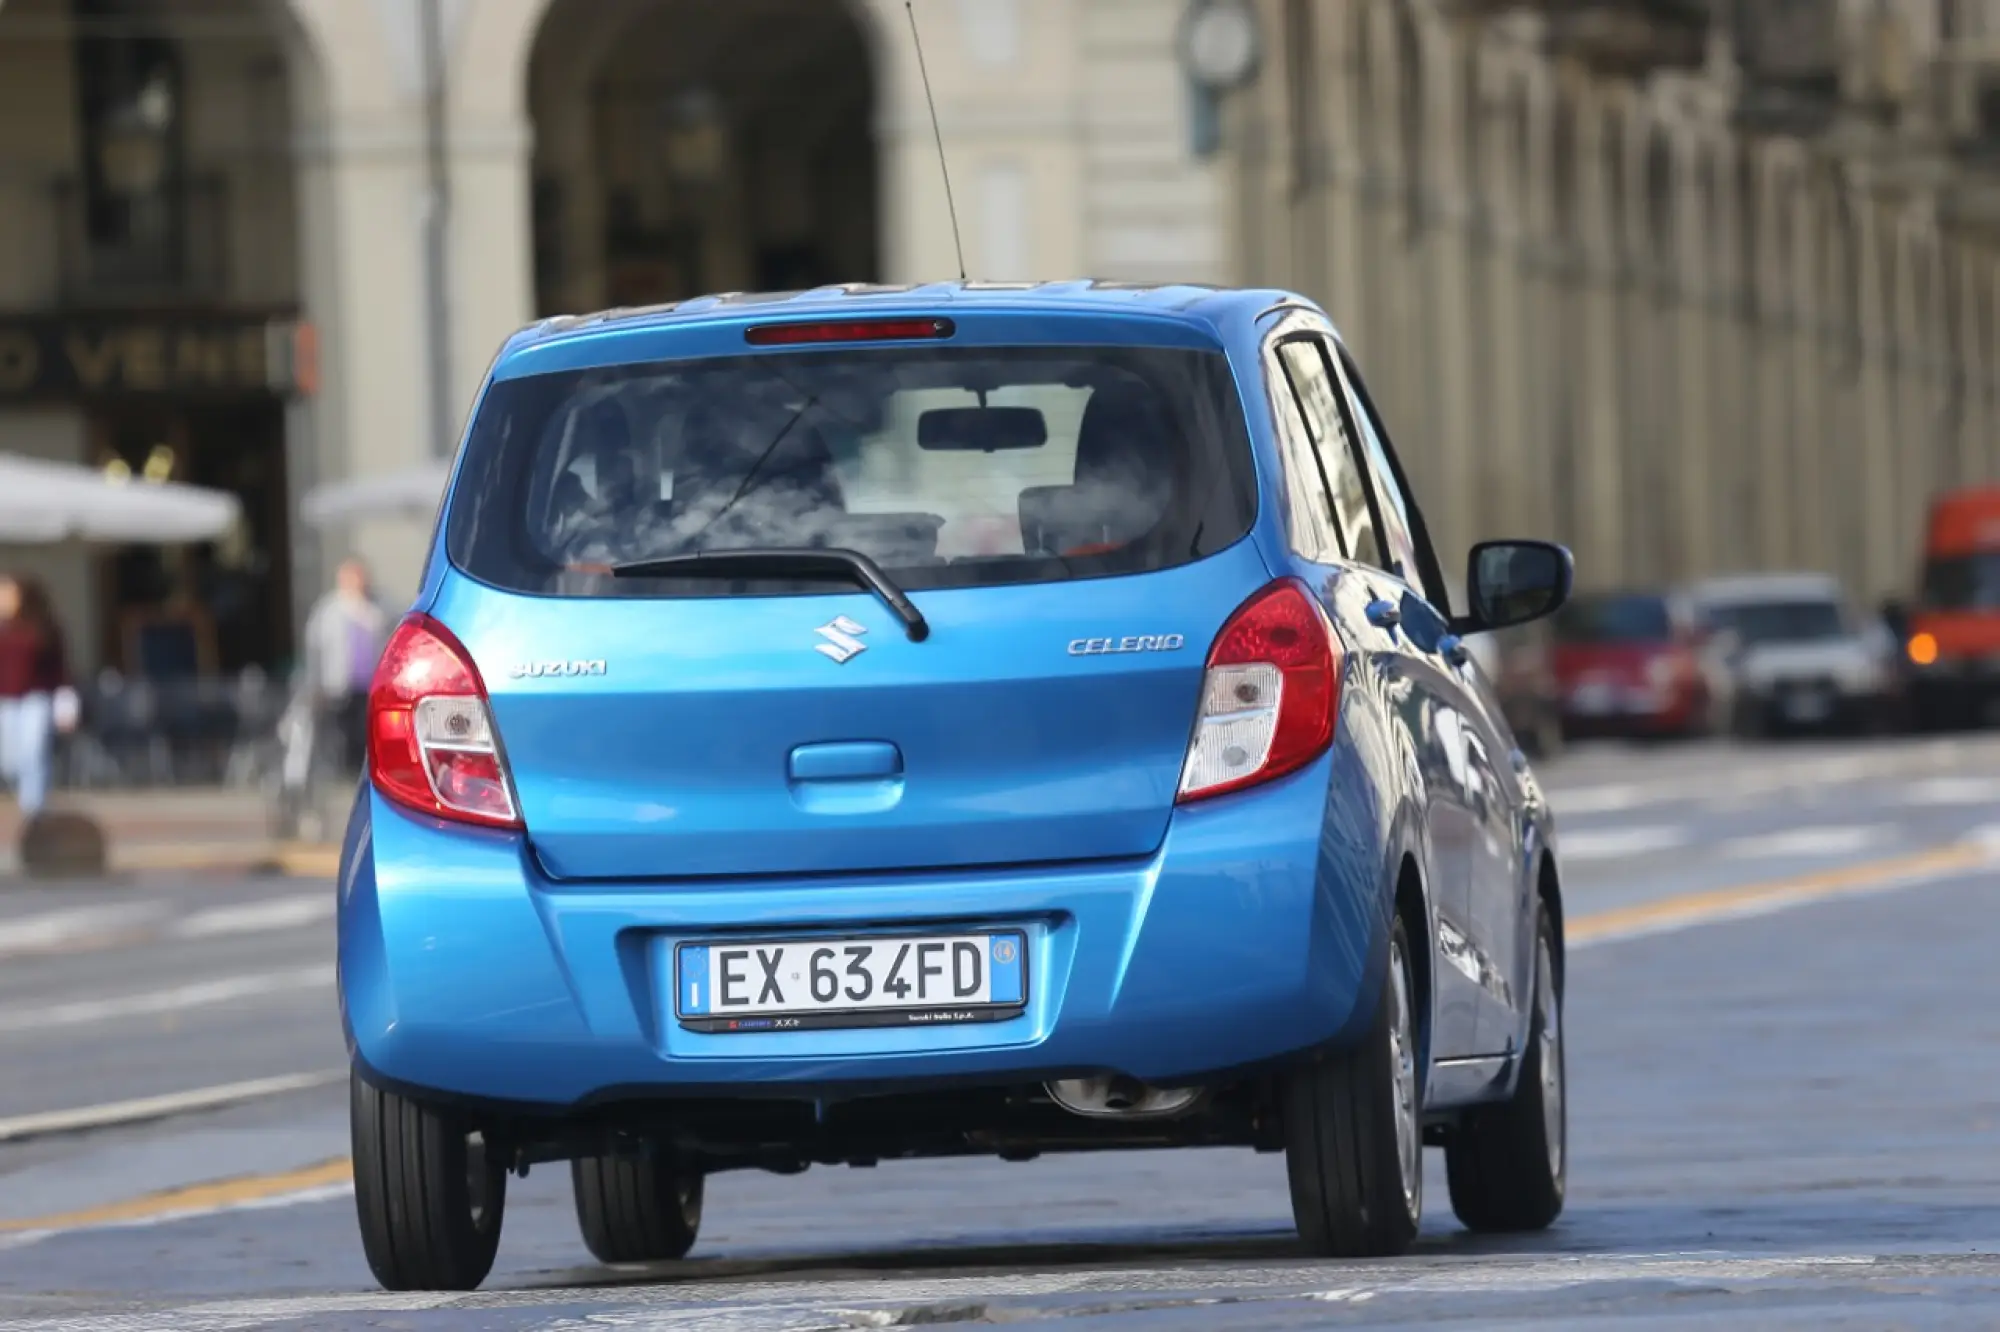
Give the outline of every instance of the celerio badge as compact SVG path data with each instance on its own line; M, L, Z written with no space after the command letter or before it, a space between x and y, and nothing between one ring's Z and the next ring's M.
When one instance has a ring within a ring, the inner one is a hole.
M1184 646L1185 638L1180 634L1128 636L1119 638L1081 638L1070 641L1067 647L1068 654L1074 656L1087 656L1141 652L1176 651Z
M867 649L857 636L867 633L866 627L843 615L814 631L826 641L816 645L816 650L838 664L844 664Z

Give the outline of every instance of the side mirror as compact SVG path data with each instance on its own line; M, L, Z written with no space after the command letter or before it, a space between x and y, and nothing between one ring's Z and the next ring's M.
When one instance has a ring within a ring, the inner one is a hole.
M1470 613L1455 620L1451 631L1460 635L1503 628L1536 620L1551 614L1568 600L1573 586L1574 562L1570 551L1559 545L1543 541L1510 540L1479 543L1469 552L1466 581Z

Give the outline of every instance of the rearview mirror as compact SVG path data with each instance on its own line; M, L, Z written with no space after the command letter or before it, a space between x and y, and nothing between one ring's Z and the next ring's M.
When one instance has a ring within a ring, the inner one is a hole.
M1498 629L1533 621L1551 614L1567 601L1573 585L1574 565L1570 552L1560 545L1538 541L1510 540L1479 543L1468 555L1466 583L1471 611L1452 626L1459 634Z
M1047 442L1046 419L1039 409L1027 407L973 407L935 409L921 413L918 423L918 445L925 450L987 452L1035 448Z

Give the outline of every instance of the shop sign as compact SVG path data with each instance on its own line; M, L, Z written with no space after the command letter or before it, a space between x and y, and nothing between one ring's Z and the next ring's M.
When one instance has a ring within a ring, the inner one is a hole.
M0 317L0 401L28 399L67 400L136 395L311 395L317 388L317 342L311 325L298 320L263 317L69 316L65 317Z

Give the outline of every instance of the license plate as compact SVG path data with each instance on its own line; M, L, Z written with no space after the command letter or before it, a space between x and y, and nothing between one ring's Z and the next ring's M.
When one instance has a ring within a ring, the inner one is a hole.
M1789 719L1800 721L1818 720L1827 715L1831 707L1830 700L1823 694L1816 692L1798 692L1788 696L1785 701L1785 712Z
M676 950L676 1014L683 1027L710 1032L793 1030L870 1026L929 1025L1000 1020L1017 1014L1026 1005L1026 937L1019 931L968 934L683 943Z

